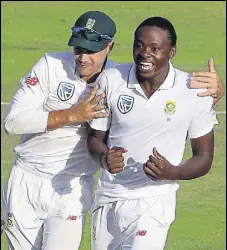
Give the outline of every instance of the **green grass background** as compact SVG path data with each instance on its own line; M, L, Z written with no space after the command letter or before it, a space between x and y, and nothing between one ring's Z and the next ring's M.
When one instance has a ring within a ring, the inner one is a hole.
M117 27L114 49L110 55L110 59L120 62L127 62L132 60L132 49L133 33L138 24L148 17L160 15L171 20L175 27L178 35L177 55L173 62L175 66L189 72L197 70L208 70L207 62L209 57L214 57L216 69L225 84L226 76L226 1L199 1L182 1L178 2L172 1L140 1L134 2L116 1L106 1L102 2L94 1L68 1L52 2L48 1L40 2L8 1L10 2L1 1L1 101L9 102L17 87L17 82L45 52L51 52L69 50L67 44L73 24L79 15L88 10L98 10L103 11L109 15L115 20ZM226 200L225 196L226 190L225 180L226 176L226 149L225 145L226 139L226 115L218 115L219 124L215 129L215 157L212 171L204 177L197 180L181 182L181 188L178 194L177 219L172 226L167 241L166 250L226 250L226 216L225 212L226 206ZM7 106L1 106L1 171L2 189L6 181L10 167L14 159L13 148L18 141L18 136L6 136L2 126ZM80 250L90 250L90 217L89 215L82 243ZM226 110L225 96L218 105L217 110ZM2 250L8 249L4 234L1 239ZM184 157L190 156L190 150L188 146Z

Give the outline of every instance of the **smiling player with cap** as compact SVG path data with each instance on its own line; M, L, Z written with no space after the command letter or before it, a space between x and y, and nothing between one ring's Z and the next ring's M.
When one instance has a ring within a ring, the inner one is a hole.
M87 212L92 204L93 176L99 166L91 157L86 148L86 141L88 130L86 122L93 118L105 117L106 113L101 112L107 107L97 104L103 97L102 95L95 97L97 88L93 89L88 97L82 100L80 96L86 88L87 83L93 82L103 68L113 67L117 64L109 61L107 57L113 46L113 38L116 32L116 27L114 21L104 13L97 11L88 11L79 18L72 29L72 34L67 45L74 47L74 52L46 53L32 68L26 76L21 79L19 87L11 102L4 123L6 132L11 135L20 134L21 138L20 143L15 148L16 160L12 167L8 181L3 191L4 211L4 218L7 222L4 229L11 249L20 250L42 249L49 250L75 250L79 248Z

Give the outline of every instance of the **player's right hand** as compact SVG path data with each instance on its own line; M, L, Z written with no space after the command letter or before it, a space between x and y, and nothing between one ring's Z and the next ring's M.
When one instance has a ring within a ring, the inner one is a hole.
M82 122L87 122L90 120L98 118L103 118L108 116L109 115L106 111L107 108L106 105L99 104L100 100L102 100L105 96L105 94L103 93L99 95L96 96L96 91L97 93L98 88L96 85L92 90L89 96L83 100L78 103L74 104L71 108L72 114L71 121ZM102 111L104 112L99 112Z
M123 154L127 152L127 149L125 149L121 147L114 147L110 149L109 149L106 155L106 160L109 172L113 174L119 173L123 171L125 165L124 163L124 159Z

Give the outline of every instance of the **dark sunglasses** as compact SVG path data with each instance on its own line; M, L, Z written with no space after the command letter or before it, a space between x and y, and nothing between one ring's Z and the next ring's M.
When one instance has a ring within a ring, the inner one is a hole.
M78 27L76 26L71 28L72 30L72 35L76 37L81 38L82 36L86 38L87 40L92 41L96 41L98 42L102 40L102 39L111 40L114 38L107 35L104 35L92 29L89 29L85 27Z

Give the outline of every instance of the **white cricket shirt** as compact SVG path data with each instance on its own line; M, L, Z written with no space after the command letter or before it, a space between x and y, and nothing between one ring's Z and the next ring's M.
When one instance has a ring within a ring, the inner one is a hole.
M169 72L164 82L154 94L149 98L146 97L135 76L135 64L127 64L118 66L114 69L104 70L97 80L100 87L106 94L106 99L111 116L107 117L90 121L90 126L94 129L104 131L109 130L108 145L109 149L115 146L126 148L128 152L124 154L125 167L123 172L114 175L103 169L102 174L98 182L96 194L96 203L101 204L123 199L131 199L166 194L178 189L179 185L177 181L162 180L158 181L153 181L144 174L143 166L149 158L153 151L154 146L171 164L176 166L181 164L185 148L186 137L193 138L198 138L210 132L213 127L212 109L211 108L213 100L211 97L198 97L197 93L205 90L198 89L188 89L189 74L174 68L169 62Z
M51 131L46 131L48 116L50 111L65 109L69 108L78 101L79 98L86 88L86 82L80 79L75 73L75 63L73 53L70 51L66 52L52 53L47 53L35 64L27 75L21 79L19 87L10 104L5 120L5 130L10 134L22 134L20 142L15 148L17 156L17 161L34 168L42 172L53 175L59 173L73 174L77 176L86 175L91 175L97 171L98 167L91 158L86 146L87 132L89 126L85 123L76 123ZM113 67L117 64L107 60L105 68Z

